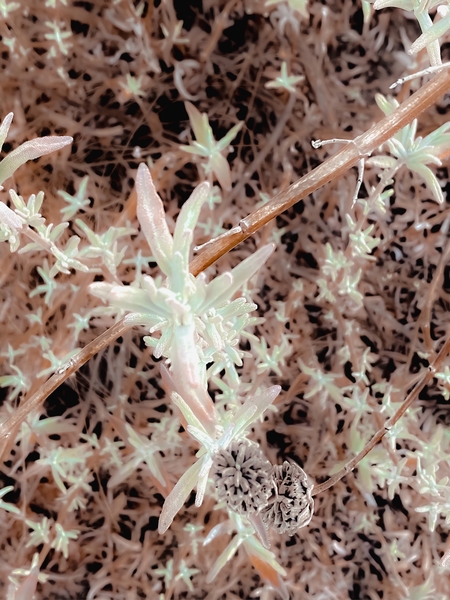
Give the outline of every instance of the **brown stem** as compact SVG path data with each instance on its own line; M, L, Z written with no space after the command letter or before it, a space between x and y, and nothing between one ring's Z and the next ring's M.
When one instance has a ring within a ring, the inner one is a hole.
M314 487L312 494L314 496L327 490L334 485L355 468L358 464L399 420L410 406L418 397L420 393L424 388L434 377L436 372L440 370L443 362L447 357L450 351L450 338L444 345L433 363L429 366L427 371L416 385L410 392L402 404L393 416L385 422L382 428L377 431L361 452L352 459L337 473L321 484Z
M133 324L127 323L126 316L88 344L83 348L73 357L67 361L64 365L41 386L37 392L23 402L17 409L0 427L0 440L8 438L17 426L19 426L33 410L39 408L48 396L60 386L68 377L74 373L84 364L97 353L133 327Z
M208 245L190 264L190 270L196 276L223 255L291 206L330 181L336 178L353 166L363 157L367 156L430 106L450 88L450 73L443 71L422 87L392 113L356 139L287 189L276 196L268 203L255 211L241 221L241 232L222 237ZM34 395L24 401L10 418L0 426L0 440L8 437L12 432L28 415L31 411L39 407L52 392L94 355L107 346L131 327L122 320L100 335L70 360L65 369L61 369L50 378Z
M253 234L270 221L292 206L330 181L338 177L357 164L360 159L369 155L378 147L388 140L400 129L408 124L421 113L435 103L450 87L450 74L447 70L436 76L411 96L392 113L384 118L373 126L365 133L359 136L345 146L339 151L285 190L276 195L273 199L244 218L240 223L242 231L223 236L207 245L192 261L190 267L192 274L196 276L230 250Z

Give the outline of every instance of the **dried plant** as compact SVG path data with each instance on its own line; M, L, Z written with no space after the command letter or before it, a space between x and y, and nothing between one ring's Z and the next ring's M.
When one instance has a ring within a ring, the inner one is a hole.
M47 0L39 2L0 2L2 91L0 141L4 156L0 163L1 317L0 356L1 526L0 594L8 600L51 599L296 597L309 598L446 598L448 585L449 464L448 399L450 395L448 158L450 147L447 118L449 2L443 0L349 1L278 0L106 1Z

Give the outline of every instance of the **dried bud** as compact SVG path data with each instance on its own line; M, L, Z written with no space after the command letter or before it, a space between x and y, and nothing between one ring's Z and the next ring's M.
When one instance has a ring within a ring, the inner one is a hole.
M253 514L259 511L266 503L271 491L271 481L270 476L271 464L257 445L246 440L234 440L229 447L218 452L214 458L213 475L218 495L220 501L226 501L230 509L240 514Z
M314 503L311 495L312 485L308 483L307 475L297 464L284 461L283 465L276 465L272 467L271 474L273 483L272 494L261 513L262 518L266 526L274 528L280 534L287 533L291 536L295 534L297 530L309 524L313 515Z

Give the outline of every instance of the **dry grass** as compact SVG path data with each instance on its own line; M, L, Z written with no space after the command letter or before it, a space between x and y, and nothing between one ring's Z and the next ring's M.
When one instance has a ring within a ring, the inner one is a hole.
M120 239L119 247L128 246L114 276L99 259L90 259L91 271L57 275L57 287L46 303L44 293L29 294L44 282L36 269L52 258L40 251L10 254L7 243L0 245L0 376L15 374L14 364L27 379L16 398L11 387L1 389L0 423L4 421L47 380L51 353L62 361L72 349L84 346L115 322L87 290L93 279L129 283L135 279L134 256L151 254L137 224L133 177L140 161L148 160L172 227L181 206L197 183L213 178L202 162L179 148L194 139L184 102L189 101L208 116L217 141L241 120L245 123L227 154L233 185L230 191L217 190L222 201L203 210L194 241L200 245L233 226L267 200L306 174L342 146L311 147L311 139L356 138L383 117L374 100L375 93L389 94L389 85L405 73L428 65L425 51L412 61L403 44L419 36L418 24L399 10L378 11L366 25L358 2L344 1L309 2L309 18L302 19L283 2L264 9L260 0L130 2L33 2L24 0L0 22L1 117L14 110L15 117L4 151L41 135L72 135L73 147L23 166L7 184L24 197L45 190L42 212L48 223L60 223L65 203L57 190L74 194L87 174L90 204L72 219L65 235L84 235L74 219L79 217L99 234L128 224L137 231ZM438 206L420 176L405 168L396 175L385 213L372 207L366 216L360 203L352 207L357 172L354 168L291 207L209 268L209 275L229 269L267 242L276 241L276 252L246 292L265 321L254 326L251 333L267 342L268 350L252 337L240 341L248 355L239 371L243 394L252 394L259 386L282 385L276 408L251 433L273 464L289 458L298 462L315 482L322 482L354 455L392 413L440 350L448 333L450 291L448 230L450 219L446 162L437 170L446 201ZM277 596L242 547L211 584L205 577L230 538L224 535L203 549L202 542L212 527L226 519L225 511L217 508L212 486L201 508L194 507L192 497L163 537L156 532L164 492L143 461L126 473L135 449L127 438L126 423L160 449L157 456L172 486L193 462L197 446L181 427L162 385L158 366L136 330L129 330L59 387L5 440L0 471L0 487L15 486L2 500L16 505L22 513L0 512L0 594L12 600L14 587L8 579L14 569L29 569L35 551L46 580L37 582L35 600L70 599L201 598L211 600ZM286 571L285 586L293 598L351 600L444 598L448 592L448 552L450 421L444 395L448 381L434 379L392 433L346 478L318 497L312 522L293 537L272 536L272 550ZM419 134L425 136L446 122L447 95L420 117ZM62 447L74 463L72 480L64 475L61 489L45 459ZM278 75L283 61L292 75L305 75L294 95L264 86ZM375 243L368 252L353 256L347 214ZM34 545L29 521L38 522L46 516L51 524L49 540ZM68 542L67 556L54 546L55 522L79 535ZM366 169L360 197L367 199L379 180L379 169ZM395 91L400 103L421 87L416 79ZM56 23L69 34L58 47L46 22ZM214 381L210 384L216 403L227 403ZM340 272L327 251L349 262ZM89 319L76 336L75 315ZM139 94L132 93L129 75L139 82ZM278 345L282 357L265 366ZM191 576L182 577L184 566L199 570ZM141 270L157 275L153 262ZM57 417L57 422L41 426L46 417ZM173 576L160 572L172 563Z

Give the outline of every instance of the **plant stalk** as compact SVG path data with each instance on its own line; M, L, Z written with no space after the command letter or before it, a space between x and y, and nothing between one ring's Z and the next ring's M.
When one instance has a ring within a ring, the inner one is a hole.
M351 141L339 151L285 190L279 193L270 201L240 221L240 227L234 227L229 235L224 235L205 245L204 249L193 260L190 265L191 273L196 276L233 248L256 232L274 218L327 183L337 178L364 158L372 154L374 150L392 137L398 131L407 125L433 104L450 89L450 72L447 70L437 75L413 94L392 113L382 119L363 134Z

